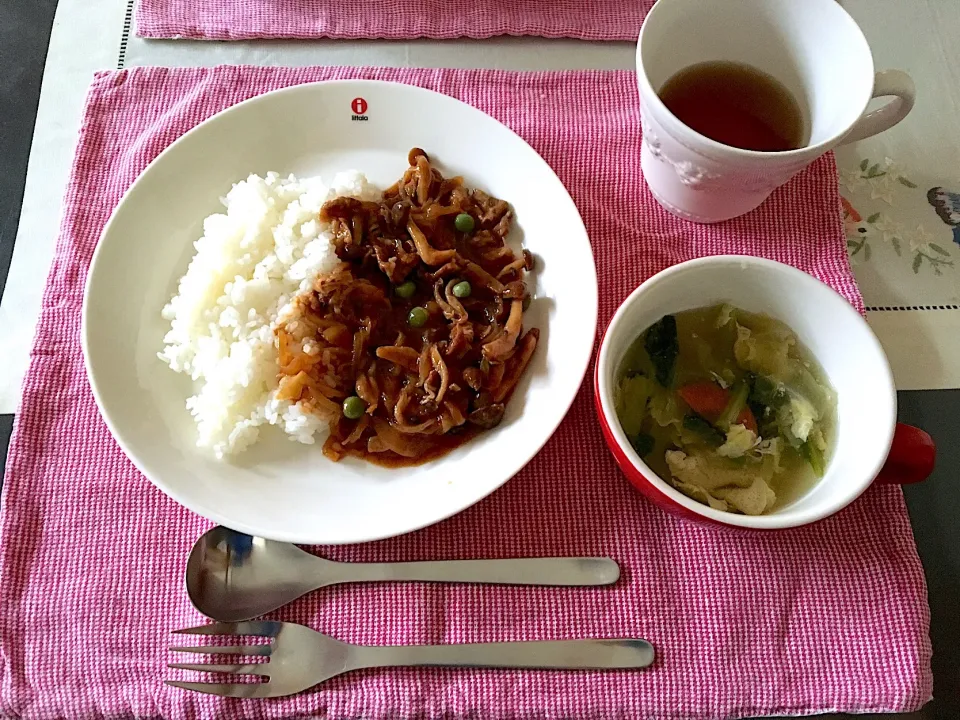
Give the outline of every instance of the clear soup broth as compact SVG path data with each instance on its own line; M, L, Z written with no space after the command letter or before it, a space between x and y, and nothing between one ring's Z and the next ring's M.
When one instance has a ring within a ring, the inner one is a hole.
M636 453L663 479L691 498L720 510L755 515L769 513L790 504L809 490L823 474L830 457L836 417L836 395L817 361L784 323L764 315L746 312L725 304L666 315L634 340L618 370L615 404L618 418Z

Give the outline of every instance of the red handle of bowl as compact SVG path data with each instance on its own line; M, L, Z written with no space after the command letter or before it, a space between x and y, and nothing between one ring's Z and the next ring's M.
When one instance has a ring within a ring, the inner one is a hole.
M935 463L936 449L932 438L926 431L899 422L896 426L892 446L887 459L876 479L877 482L888 484L911 484L925 480L933 471Z

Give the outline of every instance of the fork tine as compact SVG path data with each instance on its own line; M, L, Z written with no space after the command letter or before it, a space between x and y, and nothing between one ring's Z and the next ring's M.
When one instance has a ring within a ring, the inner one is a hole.
M281 628L282 623L274 621L248 621L250 622L227 623L216 623L171 631L175 634L218 635L242 635L272 637L276 637Z
M245 698L263 698L271 696L270 683L242 683L238 684L228 683L209 683L176 681L166 680L164 684L181 689L226 697Z
M168 651L175 652L196 653L200 654L217 655L222 654L233 655L256 656L270 656L273 649L271 645L225 646L207 645L209 646L190 646L170 647Z
M269 667L267 663L245 664L214 664L192 663L170 663L167 668L202 672L255 675L269 677Z

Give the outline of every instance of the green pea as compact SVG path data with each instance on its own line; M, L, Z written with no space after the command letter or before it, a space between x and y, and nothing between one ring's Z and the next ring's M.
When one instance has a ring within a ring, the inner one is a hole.
M454 223L456 229L462 233L468 233L472 232L475 226L475 222L473 217L466 213L461 213L456 216Z
M412 297L416 290L416 284L412 281L407 281L395 287L394 291L397 296L404 299L408 299Z
M453 286L452 291L453 295L461 299L470 297L472 291L472 287L468 281L461 281Z
M419 328L425 325L429 316L425 308L417 306L411 309L408 315L408 324L414 328Z
M356 420L362 417L368 407L363 400L356 396L350 396L343 401L343 413L346 418L352 420Z

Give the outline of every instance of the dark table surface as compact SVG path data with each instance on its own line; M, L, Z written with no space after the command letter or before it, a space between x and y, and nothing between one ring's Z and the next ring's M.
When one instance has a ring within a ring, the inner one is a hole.
M934 700L918 713L902 717L917 720L960 720L960 545L960 390L944 391L916 391L899 393L901 421L924 427L936 440L939 452L937 470L927 482L904 489L929 588L933 650ZM0 294L5 284L16 235L39 92L56 0L0 0L0 131ZM13 415L0 415L0 465L2 469L13 422Z

